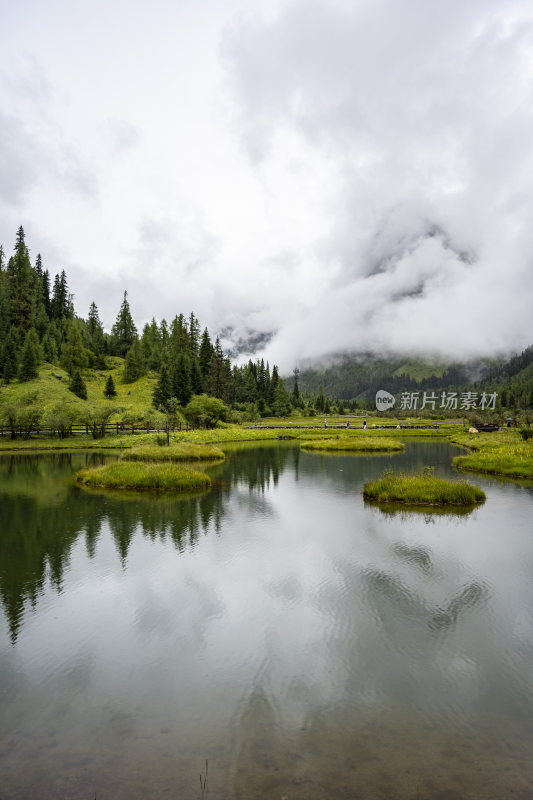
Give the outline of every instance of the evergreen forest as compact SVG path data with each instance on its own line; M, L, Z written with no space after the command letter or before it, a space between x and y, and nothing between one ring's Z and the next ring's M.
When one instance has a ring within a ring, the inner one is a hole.
M149 375L150 394L142 415L150 417L151 411L176 415L188 408L193 418L206 420L253 421L265 416L311 416L372 408L375 392L382 388L394 394L415 390L477 387L498 392L498 409L533 409L533 346L507 360L482 360L465 364L437 364L395 356L380 357L373 354L341 355L327 367L296 369L288 379L280 376L278 367L257 359L236 365L223 350L219 336L213 337L192 312L187 316L180 312L170 321L153 319L139 331L133 319L126 290L110 332L104 330L95 301L91 303L85 318L76 311L65 270L52 277L38 253L32 264L22 225L18 230L12 255L8 258L0 245L0 378L3 389L11 384L37 385L42 365L50 365L62 374L51 373L69 387L70 395L87 401L87 381L94 375L102 381L101 398L110 415L121 410L113 406L119 386L135 385ZM59 434L69 426L63 402L61 407L47 410ZM3 424L9 424L9 413L0 391Z

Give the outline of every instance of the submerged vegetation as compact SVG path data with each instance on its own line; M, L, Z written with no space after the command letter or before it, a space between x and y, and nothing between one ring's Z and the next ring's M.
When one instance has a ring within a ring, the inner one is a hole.
M305 450L325 452L350 452L354 453L361 452L396 452L404 450L404 443L390 438L382 437L359 436L349 437L345 435L332 438L324 438L301 442L300 447Z
M486 499L485 493L477 487L465 482L451 481L435 477L431 468L425 468L423 472L409 475L402 473L397 474L391 469L386 470L380 479L365 484L363 494L365 499L385 503L402 503L412 505L454 505L467 506L482 502Z
M114 489L167 491L178 491L183 492L210 489L211 481L208 475L192 468L172 463L144 463L119 461L93 468L81 469L76 476L76 480L83 486Z

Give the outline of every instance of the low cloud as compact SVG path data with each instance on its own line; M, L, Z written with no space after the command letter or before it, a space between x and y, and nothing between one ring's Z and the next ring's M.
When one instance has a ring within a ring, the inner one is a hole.
M362 349L430 352L443 356L465 356L524 347L533 337L530 310L533 304L531 272L533 197L529 191L528 173L533 153L530 135L533 109L530 87L533 65L528 53L533 42L532 13L526 3L452 2L438 8L416 1L400 4L387 0L378 4L291 3L271 24L242 23L226 35L224 53L240 103L243 142L255 167L268 173L280 127L290 128L316 160L332 160L331 185L324 185L324 212L329 229L313 243L313 254L322 267L322 279L316 286L315 300L304 312L287 319L265 353L288 367L307 356L324 357L329 353Z

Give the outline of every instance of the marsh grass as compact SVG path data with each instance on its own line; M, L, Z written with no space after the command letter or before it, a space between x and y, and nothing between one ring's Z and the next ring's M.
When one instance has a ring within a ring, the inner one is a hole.
M123 454L122 461L158 462L186 462L199 461L224 460L224 453L220 448L207 444L184 442L180 442L167 446L163 447L156 445L142 445L134 447Z
M210 488L211 481L208 475L192 468L168 462L162 463L130 462L119 461L94 468L83 469L77 473L76 480L83 486L114 489L191 492L197 490Z
M340 435L335 437L300 442L300 446L303 450L326 452L349 452L353 453L362 452L399 452L405 449L404 443L387 437L353 436Z
M458 456L453 459L453 464L457 469L483 473L511 478L533 478L533 440L524 441L516 431L504 431L496 434L476 434L453 437L453 442L467 448L472 451L467 455Z
M465 482L451 481L435 477L431 468L425 468L423 472L409 475L402 473L397 474L391 469L387 469L380 479L365 484L363 494L365 499L385 503L401 503L411 505L435 505L440 506L447 505L470 506L482 502L486 499L485 493L477 487Z
M525 443L522 447L518 446L511 448L497 448L493 451L484 451L462 456L458 456L453 459L453 464L457 469L484 473L512 478L533 478L533 447Z

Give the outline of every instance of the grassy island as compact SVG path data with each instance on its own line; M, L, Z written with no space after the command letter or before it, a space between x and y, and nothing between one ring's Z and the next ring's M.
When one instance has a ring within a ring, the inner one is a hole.
M464 482L451 481L435 477L429 468L421 473L410 475L402 474L396 474L391 470L386 470L380 479L365 484L363 494L365 499L382 503L402 503L410 505L428 505L443 506L447 505L468 506L482 502L486 499L485 493L477 487Z
M120 461L93 468L83 469L77 473L76 480L84 486L99 488L183 492L209 489L211 485L210 477L199 471L173 463L151 463L127 462Z
M148 444L135 447L125 452L122 457L122 461L151 462L184 462L218 460L223 460L225 456L223 451L219 448L211 445L203 444L197 444L186 442L180 442L167 446L161 446Z
M325 438L302 442L300 446L305 450L325 452L368 453L391 452L398 452L404 450L404 443L390 438L382 437L368 437L360 436L354 437L340 436L336 438Z

